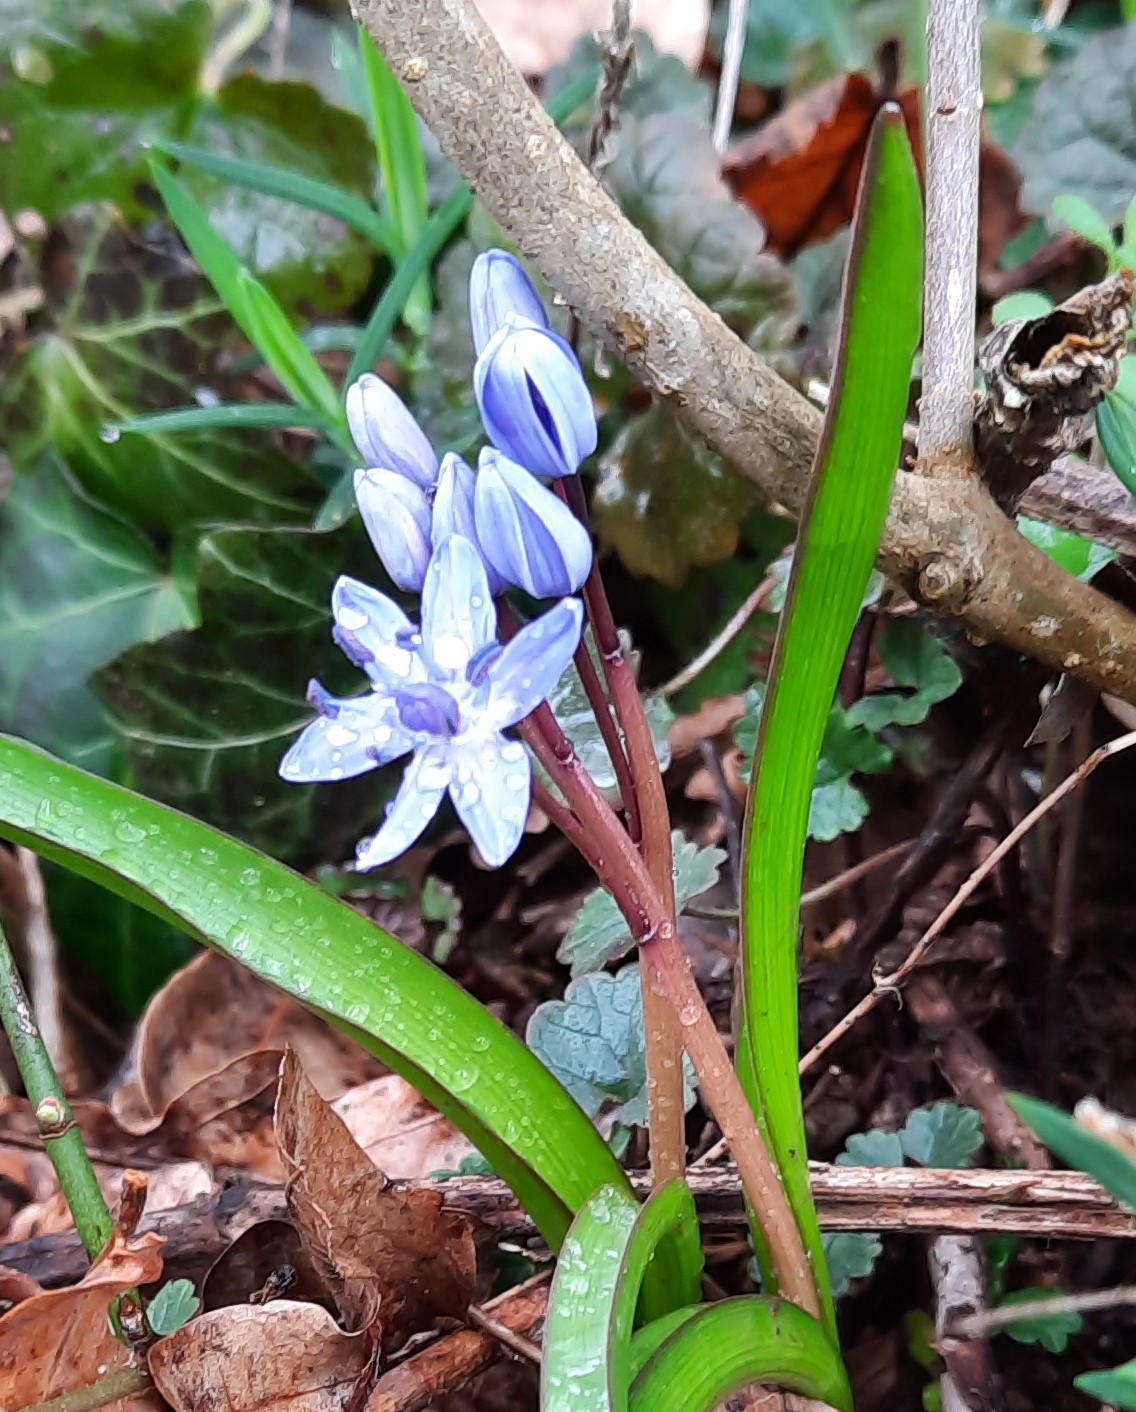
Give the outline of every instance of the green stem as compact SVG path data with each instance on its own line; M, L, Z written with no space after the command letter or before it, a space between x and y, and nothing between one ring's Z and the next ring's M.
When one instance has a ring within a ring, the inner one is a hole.
M85 1149L83 1141L43 1041L6 936L0 926L0 1016L28 1096L34 1108L38 1129L89 1258L94 1260L106 1246L113 1234L113 1222Z

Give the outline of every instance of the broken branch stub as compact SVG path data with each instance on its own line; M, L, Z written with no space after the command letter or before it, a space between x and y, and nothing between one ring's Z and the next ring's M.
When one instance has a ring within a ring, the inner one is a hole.
M1050 467L1056 458L1084 443L1090 435L1094 408L1115 387L1132 320L1133 276L1124 269L1100 283L1085 288L1040 318L1008 321L997 327L980 348L979 365L987 386L975 418L976 453L981 471L995 498L1007 513L1014 513L1025 490Z

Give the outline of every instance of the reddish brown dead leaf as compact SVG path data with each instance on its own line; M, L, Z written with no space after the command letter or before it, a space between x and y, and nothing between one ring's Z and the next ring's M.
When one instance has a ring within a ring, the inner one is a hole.
M678 759L697 752L703 741L711 740L730 731L744 713L744 698L740 695L732 695L728 697L708 699L693 713L677 717L672 724L668 736L674 758Z
M131 1351L111 1333L107 1316L110 1300L134 1286L158 1281L162 1271L161 1238L152 1232L125 1244L116 1237L80 1284L64 1289L41 1292L22 1301L0 1318L0 1407L21 1408L91 1385L108 1374L130 1366ZM112 1405L120 1412L153 1412L159 1404L153 1397L124 1400Z
M232 1063L237 1057L257 1051L296 1049L320 1094L330 1099L382 1071L372 1057L292 999L264 983L251 972L218 953L205 952L171 978L152 999L139 1023L134 1048L140 1096L149 1114L157 1118L194 1085Z
M6 1266L0 1266L0 1301L7 1305L15 1305L42 1292L40 1284L29 1275Z
M725 158L722 171L735 196L762 219L767 229L766 250L788 259L806 245L822 241L849 222L872 123L882 103L873 83L861 73L834 78L790 105L753 135L736 146ZM911 89L899 99L914 147L919 151L918 93Z
M767 229L766 250L789 259L805 246L823 241L850 222L871 126L885 98L864 74L854 74L832 79L790 105L725 156L722 172L735 197L761 218ZM986 136L980 154L979 270L993 269L1004 245L1024 228L1028 219L1019 208L1020 176L1008 157ZM922 163L919 93L913 87L895 98L902 111L920 175Z
M177 1412L343 1412L372 1361L367 1339L341 1331L326 1310L310 1304L280 1301L264 1306L234 1306L201 1315L150 1348L149 1369L159 1392Z
M398 1348L410 1334L432 1326L440 1316L462 1317L472 1297L476 1273L475 1245L467 1219L444 1209L440 1190L404 1191L389 1181L360 1148L344 1124L307 1078L297 1056L289 1050L283 1063L276 1117L277 1138L285 1167L288 1205L315 1265L330 1286L346 1324L352 1329L370 1329L381 1321L383 1348Z
M422 1179L439 1170L457 1170L463 1158L477 1150L451 1123L426 1102L410 1084L397 1075L386 1075L350 1090L335 1101L332 1106L372 1163L392 1180Z

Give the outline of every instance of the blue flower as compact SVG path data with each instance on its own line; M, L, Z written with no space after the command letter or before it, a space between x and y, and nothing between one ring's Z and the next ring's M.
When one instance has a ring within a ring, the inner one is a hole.
M377 554L395 585L407 592L419 592L423 584L432 546L432 509L427 493L418 484L395 471L371 468L354 472L355 499L363 522Z
M488 438L502 453L538 477L558 478L574 474L583 460L597 448L597 427L592 400L577 360L569 345L550 329L506 321L490 339L478 357L474 370L474 390Z
M365 373L348 390L345 401L346 416L354 441L370 467L396 472L426 491L434 486L438 473L438 461L428 439L409 410L395 392L381 379L371 373Z
M471 271L469 289L469 313L475 351L479 356L492 338L504 325L525 323L540 328L549 328L549 320L544 305L520 262L507 251L492 249L477 256Z
M482 451L475 483L473 508L477 542L486 563L503 582L520 587L534 598L552 598L574 593L582 587L592 567L593 549L590 534L575 515L550 489L498 451L488 448Z
M420 632L390 598L350 578L339 579L332 596L336 641L353 663L369 675L371 691L357 698L337 699L312 682L308 698L319 714L290 748L279 767L283 779L298 783L347 778L411 753L402 783L378 832L357 846L357 867L366 870L390 861L413 844L432 820L446 791L485 862L498 867L513 854L523 834L531 790L531 764L523 745L503 734L543 703L571 660L583 627L580 601L565 598L501 647L485 570L474 544L453 533L436 546L424 579Z

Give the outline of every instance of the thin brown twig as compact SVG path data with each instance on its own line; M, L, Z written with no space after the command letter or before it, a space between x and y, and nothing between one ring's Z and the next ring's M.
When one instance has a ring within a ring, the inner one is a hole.
M895 993L910 973L923 959L929 948L984 880L1046 814L1093 773L1106 760L1136 744L1136 730L1116 738L1096 750L1017 824L1003 840L971 874L913 948L902 964L893 973L875 978L874 989L846 1014L800 1061L799 1072L806 1072L863 1017L872 1011L886 993Z
M98 1409L128 1398L134 1398L154 1391L154 1386L148 1372L142 1368L127 1368L111 1374L91 1384L29 1406L22 1412L94 1412Z
M771 575L761 581L702 652L659 689L656 694L668 699L676 694L697 678L701 673L731 642L761 607L776 586L777 579Z
M467 1318L470 1323L489 1334L521 1357L539 1366L542 1360L542 1352L539 1346L489 1314L481 1306L471 1305L467 1311Z
M1131 1285L1073 1295L1062 1295L1012 1303L981 1311L951 1323L944 1332L944 1337L962 1339L980 1337L990 1332L1036 1318L1049 1318L1054 1316L1095 1311L1136 1305L1136 1286Z

